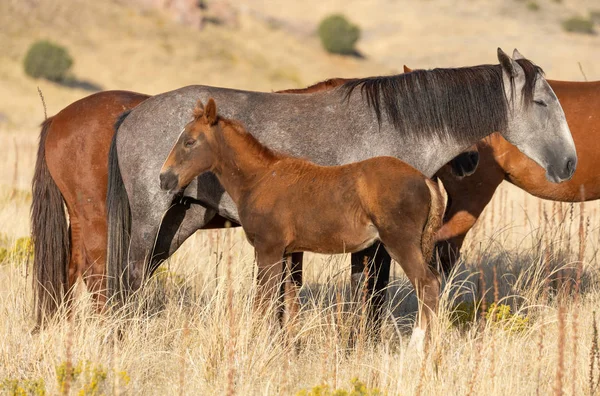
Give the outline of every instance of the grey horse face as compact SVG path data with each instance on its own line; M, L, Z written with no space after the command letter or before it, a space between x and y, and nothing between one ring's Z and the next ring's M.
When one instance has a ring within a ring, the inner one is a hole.
M521 92L525 84L525 72L515 60L523 58L515 48L512 59L498 48L498 58L502 67L505 94L509 101L508 124L504 137L526 155L546 170L546 178L550 181L556 183L568 180L572 177L577 165L577 157L575 145L562 108L557 97L543 75L538 75L535 84L532 98L521 100ZM515 82L511 87L511 75ZM530 103L524 102L528 99Z

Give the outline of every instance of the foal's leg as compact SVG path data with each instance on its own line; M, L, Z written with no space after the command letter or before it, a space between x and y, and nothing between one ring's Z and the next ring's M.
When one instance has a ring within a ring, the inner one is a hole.
M302 286L302 270L303 252L297 252L284 256L285 269L284 270L284 277L281 289L284 302L284 315L282 323L284 325L293 325L298 316L300 309L299 293Z
M424 344L426 331L433 317L437 314L440 289L440 281L438 276L426 261L421 250L420 234L418 232L416 236L406 233L395 233L393 242L387 244L388 249L393 258L399 263L416 291L419 305L418 310L418 315L413 332L411 343L415 343L420 350L424 350Z
M387 287L389 282L391 263L391 257L381 243L376 243L368 248L356 253L353 253L351 257L351 268L352 274L351 281L352 295L355 302L361 303L365 291L369 303L367 310L367 318L369 326L377 333L380 329L383 321L384 307L386 300ZM367 276L365 280L365 271Z
M257 293L255 299L255 307L256 311L264 315L269 313L272 303L275 302L278 295L279 288L283 273L283 265L282 260L284 248L269 246L261 246L257 245L255 249L258 269L257 274L258 285L257 286Z

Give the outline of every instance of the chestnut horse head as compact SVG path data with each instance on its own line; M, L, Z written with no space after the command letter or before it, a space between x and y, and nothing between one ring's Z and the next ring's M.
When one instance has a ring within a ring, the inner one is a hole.
M205 108L200 100L196 104L193 114L193 120L185 126L178 139L162 167L160 174L160 181L162 190L181 190L200 174L211 169L213 162L213 155L209 145L209 140L214 139L213 128L218 127L218 123L219 119L215 102L211 97Z

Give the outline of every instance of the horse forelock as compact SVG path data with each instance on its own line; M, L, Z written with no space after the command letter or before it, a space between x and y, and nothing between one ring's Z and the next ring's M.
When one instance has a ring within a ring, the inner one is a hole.
M540 76L544 77L544 72L542 68L536 65L528 59L520 59L515 61L520 65L523 70L525 74L526 81L524 86L522 90L522 99L525 106L526 107L530 106L533 99L533 95L535 87L537 80Z
M449 135L461 141L470 142L480 139L483 132L504 131L508 121L508 102L505 96L501 65L482 65L472 67L425 70L415 70L411 73L389 76L365 78L346 82L341 88L344 100L348 100L355 89L359 89L362 96L374 112L380 126L385 116L398 132L416 138L428 138L435 137L443 139ZM526 82L521 93L524 101L530 104L536 80L542 69L525 59L517 60L525 72Z

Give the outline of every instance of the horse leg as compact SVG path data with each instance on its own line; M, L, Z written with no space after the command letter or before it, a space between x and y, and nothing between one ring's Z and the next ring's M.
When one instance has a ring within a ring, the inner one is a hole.
M151 276L161 263L173 254L183 243L187 239L198 230L210 223L217 213L214 209L208 209L198 204L175 204L168 211L161 224L155 246L152 261L149 266L150 270L148 275Z
M161 224L161 219L160 215L136 216L134 212L132 215L130 239L128 254L126 258L126 268L128 283L127 291L137 291L142 287L147 278L150 260L157 234ZM164 216L163 222L168 220L168 216Z
M130 250L129 254L130 268L130 281L133 289L137 290L142 284L144 279L152 275L162 262L172 255L194 232L201 228L215 216L216 211L196 204L173 204L162 218L139 218L133 217L132 221Z
M256 312L264 316L270 312L271 304L275 301L278 295L279 285L282 279L284 267L282 263L283 251L285 249L274 246L257 246L256 251L256 257L258 269L257 274L257 290L254 304Z
M292 332L300 310L300 303L299 299L300 289L302 286L302 270L303 252L297 252L284 256L285 269L284 270L284 278L281 287L281 292L283 296L285 313L282 321L282 325L287 326Z
M416 292L418 300L418 314L417 318L411 339L411 344L416 346L420 351L424 350L425 337L427 329L433 318L437 313L440 289L440 281L438 276L425 260L421 247L420 234L415 235L411 235L407 232L396 232L391 238L385 239L386 245L391 255L401 266L414 288Z
M460 178L455 177L448 167L443 167L436 174L442 181L448 197L443 226L438 231L436 235L436 254L439 258L442 270L445 275L449 274L460 256L460 250L466 235L475 224L478 218L492 198L497 188L506 177L506 173L496 159L493 150L485 143L480 142L477 146L480 154L479 163L475 172L468 177Z
M367 298L367 319L368 327L373 329L377 334L381 328L384 314L384 307L386 300L387 287L389 282L391 263L391 257L382 244L376 243L371 246L359 252L351 254L351 291L354 302L363 303L363 297Z
M83 244L81 235L81 225L78 217L74 214L72 210L68 210L69 214L70 229L71 249L67 275L67 288L65 291L65 302L69 310L72 303L75 284L83 266L83 250L82 248ZM60 304L59 300L56 304Z
M88 220L84 223L83 232L86 237L83 242L84 260L85 267L82 272L83 278L88 290L92 295L93 301L96 307L97 312L102 312L105 307L107 299L106 292L106 259L107 229L106 218L103 216L97 216Z

